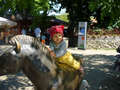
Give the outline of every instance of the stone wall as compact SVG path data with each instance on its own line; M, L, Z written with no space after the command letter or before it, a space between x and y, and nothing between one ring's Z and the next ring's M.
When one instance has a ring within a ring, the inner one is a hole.
M93 36L89 37L91 36L87 37L87 49L116 49L120 44L120 36L107 36L95 37L91 37Z

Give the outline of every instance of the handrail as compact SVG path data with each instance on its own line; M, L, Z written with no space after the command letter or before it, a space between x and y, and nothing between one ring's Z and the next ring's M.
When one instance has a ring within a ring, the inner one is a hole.
M5 53L11 52L14 48L15 49L16 46L10 45L0 45L0 56L1 56Z

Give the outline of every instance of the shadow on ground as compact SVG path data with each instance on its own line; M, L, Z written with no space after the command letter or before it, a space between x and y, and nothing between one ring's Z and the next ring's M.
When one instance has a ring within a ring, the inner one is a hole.
M98 55L90 55L80 56L83 57L84 62L85 74L85 79L88 80L90 87L88 90L120 90L120 73L116 73L113 69L113 66L116 59L116 57L112 55L100 55L96 54ZM74 56L78 56L80 55L76 55Z
M0 76L0 90L33 90L33 86L30 80L21 72L19 73L18 73L15 75L6 75Z
M111 55L87 55L83 56L78 54L73 55L77 58L80 57L82 57L84 61L85 75L84 79L88 80L90 87L88 90L120 90L120 73L117 73L112 70L115 59L116 60L115 56ZM31 82L29 80L24 74L20 73L19 73L15 75L7 75L5 79L5 76L4 79L2 78L3 80L0 79L0 90L19 90L18 88L20 88L20 90L29 90L33 90L33 86ZM27 87L28 87L28 89L24 89Z

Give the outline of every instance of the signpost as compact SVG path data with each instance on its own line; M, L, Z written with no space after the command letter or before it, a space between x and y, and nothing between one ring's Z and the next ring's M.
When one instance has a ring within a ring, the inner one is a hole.
M78 29L78 49L84 49L85 51L86 47L86 36L87 26L87 22L79 22Z

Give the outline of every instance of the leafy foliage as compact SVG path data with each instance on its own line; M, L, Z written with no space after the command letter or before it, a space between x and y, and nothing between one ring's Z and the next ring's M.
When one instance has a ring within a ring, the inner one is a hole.
M66 22L69 22L68 18L68 14L67 13L60 15L56 15L56 19L57 18Z
M44 27L47 25L43 23L47 23L48 22L47 19L47 11L50 9L49 0L11 0L13 1L9 0L0 0L0 16L5 16L7 17L13 15L11 14L16 15L18 14L22 16L23 20L23 21L27 21L26 20L30 15L30 17L34 17L32 22L33 25L31 27L35 28L34 27L39 25Z
M104 27L104 28L108 27L109 29L118 28L120 27L120 4L119 0L11 0L0 0L0 16L9 16L7 15L15 14L19 13L21 15L26 18L26 17L30 16L34 17L33 23L34 27L36 25L40 25L42 24L44 28L47 24L43 24L46 23L50 20L49 19L47 16L49 10L52 9L57 12L61 10L62 8L66 8L66 12L68 13L68 18L65 17L67 16L56 16L57 18L61 18L62 20L69 21L69 34L71 37L74 33L74 30L77 26L78 28L78 22L81 21L87 21L89 26L90 24L90 16L95 16L98 22L96 26L99 27ZM61 4L60 8L58 11L52 8L55 7L53 6L59 7L58 4Z
M99 36L108 35L112 36L116 35L120 35L120 29L115 28L110 30L111 29L107 29L101 28L103 29L97 28L95 29L89 29L87 30L87 34L91 36Z
M96 14L94 14L97 18L98 22L100 26L105 27L111 26L120 20L120 12L119 14L120 10L120 4L119 0L100 0L94 1L96 0L91 0L89 4L89 8L91 11L92 12ZM116 27L118 25L117 23Z
M33 15L40 14L40 11L46 12L49 8L49 0L11 0L13 1L9 0L0 0L0 4L1 6L0 11L1 13L5 13L7 11L11 12L12 14L19 13L24 14L22 15L27 14L32 14Z
M88 18L90 15L90 10L88 8L88 3L89 5L88 0L49 0L54 3L53 4L57 3L56 4L60 3L61 4L61 8L59 9L64 8L66 8L67 13L70 13L68 14L69 24L69 29L68 27L69 31L69 35L72 36L73 36L74 32L74 28L77 27L79 21L89 21L89 18Z
M94 16L96 17L98 21L97 25L98 27L102 27L107 28L105 27L111 26L112 28L116 28L120 27L119 25L120 15L120 4L119 0L88 0L90 1L86 0L49 0L51 1L55 4L56 3L58 4L59 3L61 4L61 8L66 8L67 12L68 14L69 12L68 18L70 22L69 29L71 29L71 31L73 31L75 26L78 25L79 20L80 21L85 21L89 22L90 20L89 21L90 16Z

